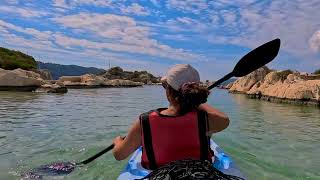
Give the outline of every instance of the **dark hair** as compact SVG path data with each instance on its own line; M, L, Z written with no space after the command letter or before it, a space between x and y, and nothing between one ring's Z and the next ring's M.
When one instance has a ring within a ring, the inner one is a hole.
M177 100L180 105L180 114L183 114L191 111L195 108L196 108L201 104L207 102L207 99L210 93L208 89L205 87L199 85L199 83L196 83L193 82L189 83L184 83L180 89L178 91L169 86L169 88L172 92L173 97Z

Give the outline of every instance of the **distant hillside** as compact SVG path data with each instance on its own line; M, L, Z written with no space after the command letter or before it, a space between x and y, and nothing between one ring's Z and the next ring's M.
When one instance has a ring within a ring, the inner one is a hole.
M34 58L33 57L23 53L19 51L16 51L0 47L0 68L8 70L11 70L19 68L27 70L33 70L37 68L37 64Z
M74 65L63 65L59 64L49 63L38 62L38 68L41 69L46 69L50 71L53 79L59 79L59 77L64 76L78 76L86 74L102 74L106 72L104 71L106 70L93 67L85 67Z

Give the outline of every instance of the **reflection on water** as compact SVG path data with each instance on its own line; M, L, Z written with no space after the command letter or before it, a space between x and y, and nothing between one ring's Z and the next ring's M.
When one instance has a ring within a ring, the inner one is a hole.
M125 134L129 126L141 113L155 108L162 107L167 104L163 89L157 86L150 86L143 88L119 88L71 90L65 95L7 92L0 92L0 179L19 179L18 175L22 172L39 165L61 160L83 160L109 145L115 136ZM233 158L244 172L251 179L319 179L320 128L320 110L316 108L273 103L249 99L242 95L236 94L229 94L225 91L215 90L210 97L209 102L225 112L230 116L231 124L229 128L213 137ZM125 162L118 162L113 159L112 155L109 153L86 166L79 168L72 174L61 179L106 179L115 179L124 166Z

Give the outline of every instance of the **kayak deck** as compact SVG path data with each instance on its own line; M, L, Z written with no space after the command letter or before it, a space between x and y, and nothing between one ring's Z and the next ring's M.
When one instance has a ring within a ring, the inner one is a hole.
M212 140L210 140L210 146L211 148L214 152L215 156L213 164L214 167L219 170L225 174L236 176L246 179L245 177L237 167L235 164L228 155L224 153L222 149ZM139 147L133 154L127 164L125 168L121 173L118 178L118 180L126 180L137 179L142 178L149 174L151 171L146 169L142 167L141 163L142 147Z

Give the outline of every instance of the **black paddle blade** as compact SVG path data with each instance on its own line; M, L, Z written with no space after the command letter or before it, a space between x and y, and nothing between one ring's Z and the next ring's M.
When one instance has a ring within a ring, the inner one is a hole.
M277 55L279 51L281 42L280 39L275 39L262 45L253 50L247 54L243 57L241 59L236 65L231 74L236 77L241 77L246 75L263 66L272 61Z
M40 166L40 167L34 169L29 172L22 174L22 179L26 180L29 179L43 179L44 176L59 176L66 175L72 172L75 168L76 164L71 162L56 162L49 164Z

